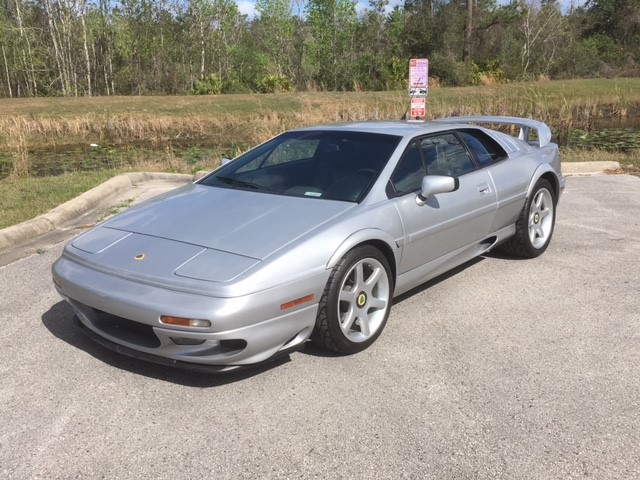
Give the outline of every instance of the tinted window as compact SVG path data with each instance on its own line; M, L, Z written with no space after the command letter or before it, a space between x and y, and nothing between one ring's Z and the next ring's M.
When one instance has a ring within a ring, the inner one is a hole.
M426 173L424 167L419 147L418 141L413 141L404 153L391 177L391 181L395 195L402 195L420 190L421 186L421 182Z
M294 138L288 139L278 144L274 148L256 156L256 158L239 169L238 172L246 172L258 169L313 157L319 144L319 140L302 140Z
M481 166L485 166L502 159L507 156L504 150L492 139L483 132L479 130L462 130L458 132L474 156L477 162Z
M431 175L437 175L458 176L471 171L475 168L467 150L460 142L457 136L452 133L446 133L423 138L420 142L420 148L425 159L427 173Z
M389 196L398 196L413 192L420 191L422 179L425 175L434 175L457 176L473 171L476 167L466 147L452 131L447 133L439 134L422 137L413 141L404 153L390 179L391 188L387 192Z
M285 133L239 157L203 180L201 184L225 188L242 189L268 193L357 202L361 200L371 187L399 143L400 136L343 131L299 131Z

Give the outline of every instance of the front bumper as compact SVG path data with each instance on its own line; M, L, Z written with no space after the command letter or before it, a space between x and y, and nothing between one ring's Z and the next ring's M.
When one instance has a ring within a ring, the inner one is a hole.
M81 331L95 342L111 350L123 355L159 365L172 367L202 373L219 373L235 371L249 367L241 365L211 365L194 363L181 361L150 354L141 351L126 347L120 344L111 341L93 331L85 326L76 314L74 319L78 327ZM296 347L280 350L271 357L264 361L265 363L273 361L291 352ZM251 364L254 366L259 364Z
M170 290L97 271L63 257L54 264L52 271L55 285L59 293L73 308L79 321L88 331L89 335L103 345L127 355L163 364L203 371L225 371L266 361L279 354L294 350L306 341L314 328L319 299L326 282L325 275L314 275L299 281L241 297L221 298ZM160 324L160 315L167 315L211 320L211 327L177 327ZM282 311L281 306L286 300L303 297L310 294L314 294L314 300Z

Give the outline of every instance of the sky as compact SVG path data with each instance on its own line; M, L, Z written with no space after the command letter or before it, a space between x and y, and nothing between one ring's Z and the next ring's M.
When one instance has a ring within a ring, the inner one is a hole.
M254 0L235 0L241 13L249 16L249 18L253 18L256 14ZM586 0L559 0L559 3L563 12L568 12L573 4L577 7L585 5ZM292 0L294 15L302 15L304 8L304 0ZM356 6L356 9L359 14L368 8L369 4L368 0L359 0ZM404 0L390 0L388 10L391 11L394 6L402 4ZM498 0L498 5L508 4L511 0Z

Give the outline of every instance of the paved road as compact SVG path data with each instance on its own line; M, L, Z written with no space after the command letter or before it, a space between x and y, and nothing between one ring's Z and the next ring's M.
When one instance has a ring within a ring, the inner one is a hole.
M257 478L459 479L640 478L640 179L626 176L571 177L559 210L555 236L548 251L538 260L520 261L488 256L397 301L383 336L369 350L351 357L328 356L311 346L272 368L218 377L169 370L124 358L88 341L72 324L72 312L56 295L49 279L50 265L60 253L61 245L0 268L0 479L48 478L250 479Z

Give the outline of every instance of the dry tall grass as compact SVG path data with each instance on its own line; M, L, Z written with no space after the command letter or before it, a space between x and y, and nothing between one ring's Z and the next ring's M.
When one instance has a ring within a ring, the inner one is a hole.
M123 144L142 143L161 145L174 142L185 142L202 139L225 146L260 142L286 129L321 123L353 121L400 119L408 106L402 102L391 104L370 104L350 101L348 95L343 99L319 103L305 99L303 109L299 111L260 111L244 116L233 114L175 116L138 113L113 115L87 114L58 117L0 116L0 138L9 149L15 151L15 145L25 143L33 148L90 143ZM607 102L585 99L580 102L567 101L552 105L544 98L532 91L528 95L517 98L466 97L461 93L458 101L452 102L450 97L445 99L433 98L428 100L428 114L434 118L445 116L490 114L495 115L513 115L539 119L548 123L555 129L570 128L588 128L597 118L627 117L633 109L638 110L638 105L630 105L619 101Z
M208 113L190 97L179 101L188 106L179 112L140 111L133 107L124 110L120 107L128 100L119 97L112 102L121 109L108 110L109 100L102 100L104 108L76 113L23 114L0 115L0 152L11 153L13 160L12 175L21 176L29 174L29 149L63 148L69 146L94 144L105 145L145 145L164 152L163 161L178 163L170 153L172 146L199 143L217 146L221 152L239 153L287 129L315 124L351 121L400 119L406 111L408 100L405 92L355 92L351 93L320 93L286 94L280 97L249 96L257 106L234 111L223 108ZM600 119L640 115L640 95L632 89L619 89L611 84L590 88L594 83L565 83L548 81L540 84L500 85L457 89L439 88L432 91L427 101L428 115L432 118L461 115L508 115L534 118L545 121L557 134L578 128L587 130ZM286 108L265 108L259 103L262 98L290 100ZM237 100L251 105L245 98ZM291 107L291 99L295 99L295 108ZM213 107L216 100L207 99ZM151 100L146 99L145 107L150 105ZM131 99L132 105L141 100ZM52 102L58 109L60 104Z
M61 116L35 116L27 115L0 116L0 140L23 139L31 148L56 147L91 143L119 145L133 143L141 143L162 146L173 143L187 143L191 141L202 140L225 147L237 145L253 145L287 129L311 124L359 120L376 120L400 118L405 106L399 103L392 105L375 105L352 102L347 97L337 100L331 99L320 104L310 100L304 100L302 109L298 111L286 111L264 110L245 115L227 114L205 115L201 114L180 116L149 113L122 113L115 115L97 113ZM11 151L15 151L16 141L4 143Z
M30 171L30 165L28 149L24 136L20 133L14 140L14 149L12 167L10 177L15 178L28 176Z

